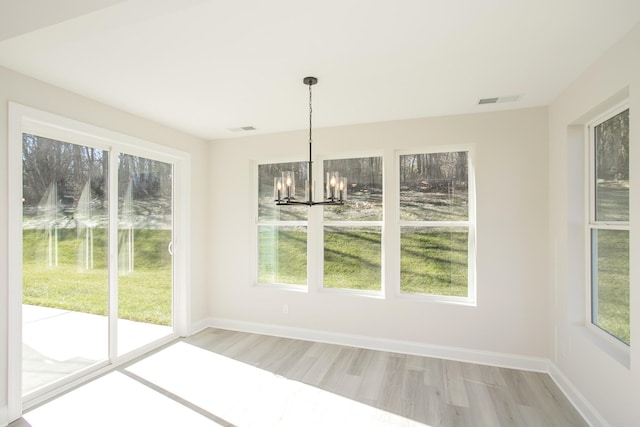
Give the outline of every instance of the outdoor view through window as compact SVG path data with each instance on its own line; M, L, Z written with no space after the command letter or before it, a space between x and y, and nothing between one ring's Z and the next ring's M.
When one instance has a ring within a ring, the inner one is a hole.
M399 162L400 186L401 264L400 290L404 293L464 297L468 296L469 205L469 188L468 151L400 155Z
M317 263L318 271L322 271L322 287L380 293L383 289L383 261L396 264L390 271L400 271L400 281L385 285L408 295L426 295L470 301L475 295L470 273L469 249L473 246L472 213L470 206L469 151L442 152L402 154L398 156L399 196L399 222L391 223L385 216L383 187L384 171L382 156L361 157L323 160L323 171L336 171L347 180L347 192L345 205L316 207L310 209L321 209L322 220L319 224L316 215L308 219L309 206L276 206L273 181L284 170L294 170L296 182L305 182L307 166L305 162L258 164L258 216L257 231L258 283L307 285L307 260ZM400 241L399 252L383 246L383 228L391 241ZM323 237L316 242L317 248L308 248L307 231ZM295 198L304 199L304 186L297 186Z
M591 196L589 224L591 243L591 322L595 325L626 344L630 345L630 300L629 247L629 110L627 109L592 126L592 135L590 170L592 179L590 184Z

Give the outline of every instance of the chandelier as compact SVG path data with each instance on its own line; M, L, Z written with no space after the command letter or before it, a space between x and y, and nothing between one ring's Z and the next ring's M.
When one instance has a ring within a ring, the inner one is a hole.
M325 198L321 201L313 201L312 146L312 86L318 82L317 77L305 77L302 82L309 86L309 156L307 172L307 178L305 182L305 200L297 200L295 196L295 176L293 171L283 171L280 177L274 177L274 194L276 205L280 206L293 205L305 205L309 206L322 205L343 205L347 195L347 182L346 177L341 177L338 172L329 172L326 174L325 193Z

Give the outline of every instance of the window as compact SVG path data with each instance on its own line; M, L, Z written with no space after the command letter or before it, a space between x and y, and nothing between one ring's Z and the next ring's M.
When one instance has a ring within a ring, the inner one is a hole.
M381 277L383 200L382 187L382 157L364 157L360 158L324 160L324 171L335 171L347 179L347 203L342 206L325 206L323 214L324 269L323 284L324 288L335 288L371 291L380 291L382 287Z
M476 295L472 283L473 259L468 255L474 244L474 236L471 219L473 211L470 207L471 193L469 166L469 151L443 152L405 154L399 156L400 251L400 293L408 294L434 295L472 301Z
M258 164L258 219L257 223L258 255L258 283L301 285L307 285L307 222L308 208L304 206L289 206L281 207L275 205L274 184L274 178L281 176L283 171L293 171L295 175L295 182L304 183L307 175L307 162L295 162L291 163ZM298 186L295 190L294 197L304 200L304 186Z
M382 155L331 159L324 159L316 170L317 178L334 171L346 179L347 192L345 205L309 208L305 206L275 206L274 179L285 171L293 171L297 183L306 182L307 162L257 164L258 199L257 228L257 283L262 284L294 285L303 286L309 284L327 289L379 295L383 293L385 272L399 272L399 282L393 284L402 294L460 303L475 303L475 264L473 255L475 246L475 217L471 151L466 147L459 150L402 154L396 158L398 169L388 170L388 174L399 173L399 216L394 215L393 227L385 228L388 220L385 216L383 186L385 174ZM295 198L304 199L304 185L298 185L294 193ZM383 236L389 239L389 252L385 252Z
M589 308L591 323L623 343L630 345L630 313L629 228L629 110L620 108L589 126L590 143L589 180L589 191L590 197L587 232L590 243L590 304Z

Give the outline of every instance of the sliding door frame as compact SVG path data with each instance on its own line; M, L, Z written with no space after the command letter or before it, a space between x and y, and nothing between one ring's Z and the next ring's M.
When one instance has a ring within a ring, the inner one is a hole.
M189 208L190 204L190 155L183 151L73 120L16 103L10 102L8 122L8 238L10 250L8 256L8 413L10 422L21 417L24 410L77 385L91 377L98 375L178 336L187 336L190 330L190 277L188 265L190 242ZM22 390L22 193L22 138L24 132L37 134L66 142L92 146L109 152L109 257L109 352L107 362L98 365L88 374L84 371L77 375L72 375L54 390L45 389L28 401L23 401ZM143 157L172 164L173 168L173 246L173 305L172 309L173 333L163 339L121 356L117 355L117 287L117 222L117 185L111 185L117 178L117 160L120 153Z

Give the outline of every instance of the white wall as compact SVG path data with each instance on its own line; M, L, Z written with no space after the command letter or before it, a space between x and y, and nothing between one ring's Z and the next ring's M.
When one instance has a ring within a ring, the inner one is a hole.
M0 426L6 421L7 385L7 254L11 249L11 244L7 240L7 119L8 102L12 101L93 125L153 142L173 147L191 153L191 170L192 193L191 220L192 238L190 271L192 284L192 321L198 322L207 316L206 259L207 245L203 231L207 226L207 221L205 197L207 184L206 143L198 139L120 111L0 67L0 172L0 244Z
M640 265L637 260L640 249L640 235L636 234L640 211L640 173L640 94L640 25L637 25L627 36L613 47L564 92L549 108L549 165L550 200L549 209L551 276L552 284L550 298L551 316L550 345L556 366L602 417L601 423L613 426L635 426L640 418L640 353L637 348L640 340ZM580 133L585 123L614 102L625 97L625 93L629 94L630 106L631 224L631 339L630 368L609 354L604 346L585 328L587 295L585 285L587 278L585 267L583 160L585 140Z
M547 108L539 108L505 112L400 121L319 129L314 129L314 152L318 155L358 154L373 150L383 152L388 166L393 163L394 150L415 149L453 144L476 144L477 217L477 261L478 305L474 307L402 299L392 296L385 300L325 292L302 293L254 285L252 258L252 240L254 236L252 161L261 160L306 160L308 147L306 131L215 141L210 152L211 186L209 191L212 247L209 260L211 280L210 305L214 317L219 320L307 330L424 344L544 358L548 357L547 338L547 210ZM289 315L282 314L282 306L289 304Z

